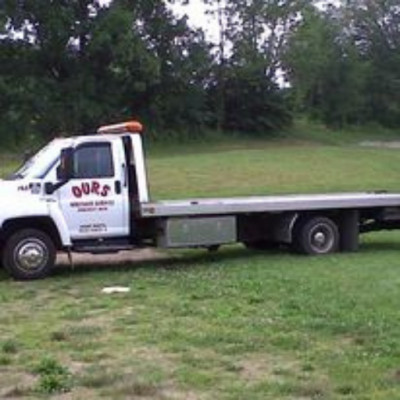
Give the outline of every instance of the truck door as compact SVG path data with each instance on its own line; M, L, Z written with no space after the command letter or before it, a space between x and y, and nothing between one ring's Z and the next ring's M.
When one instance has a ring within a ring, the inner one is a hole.
M74 153L74 177L58 191L59 202L71 234L71 239L88 239L129 236L128 197L128 187L124 185L125 171L122 143L117 141L92 142L81 144L76 147Z

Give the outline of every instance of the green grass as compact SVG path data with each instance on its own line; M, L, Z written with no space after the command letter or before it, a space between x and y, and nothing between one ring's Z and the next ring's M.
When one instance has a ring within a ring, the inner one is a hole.
M17 155L6 153L1 154L0 152L0 175L1 177L5 177L7 176L16 170L22 163L22 158Z
M288 141L259 141L251 140L247 142L235 142L205 147L201 145L184 148L184 152L172 149L167 153L156 152L149 160L148 165L152 196L157 199L217 196L275 194L276 193L293 193L388 190L395 191L399 189L400 164L400 151L393 149L382 149L366 148L354 145L344 146L330 146Z
M322 144L338 145L359 143L365 141L395 141L399 139L400 130L384 128L376 124L372 124L365 126L355 126L338 129L330 128L322 123L308 119L309 118L301 117L296 119L292 127L286 132L280 133L280 136L289 137L287 138L316 142Z
M400 399L400 296L399 233L380 233L364 237L360 252L355 254L340 254L323 257L301 257L282 250L267 253L247 251L239 245L224 248L216 254L195 250L167 253L167 259L141 262L120 266L79 266L73 271L60 267L48 280L24 283L11 281L4 272L0 273L0 396L38 398L57 392L62 396L68 389L70 398L226 399ZM399 189L400 151L365 149L353 145L339 147L282 141L266 142L254 141L237 141L208 145L190 145L151 152L149 167L153 195L158 198L169 198L344 190ZM101 288L111 285L125 285L131 288L130 294L101 295Z

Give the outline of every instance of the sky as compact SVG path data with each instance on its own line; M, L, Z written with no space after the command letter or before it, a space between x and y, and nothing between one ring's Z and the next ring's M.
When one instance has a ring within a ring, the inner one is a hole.
M213 42L217 42L218 35L218 27L217 23L213 17L205 14L206 8L203 0L190 0L189 4L185 6L176 4L172 6L172 8L175 14L180 17L186 15L188 16L189 20L189 24L194 27L202 28L206 32L206 36L209 40Z
M218 26L216 19L212 16L206 14L206 7L204 4L204 0L189 0L188 5L182 5L177 3L170 6L171 8L178 17L183 17L181 16L187 15L189 19L189 25L196 28L203 28L206 34L207 39L217 44L219 35ZM339 5L342 0L317 0L317 5L322 8L327 4ZM99 0L100 3L104 4L108 4L111 0Z
M218 25L215 17L206 14L206 7L204 4L204 0L189 0L189 4L185 6L178 4L172 5L172 9L177 16L182 16L186 14L189 19L189 24L194 27L204 28L202 29L206 32L206 37L213 42L218 42L219 33L218 29ZM331 4L336 6L340 5L341 0L320 0L316 2L318 7L323 8L328 4Z

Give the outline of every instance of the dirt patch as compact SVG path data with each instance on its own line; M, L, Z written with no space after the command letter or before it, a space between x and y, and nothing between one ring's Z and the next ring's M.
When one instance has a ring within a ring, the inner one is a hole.
M99 397L98 392L97 394L95 390L93 390L86 388L79 387L71 389L71 392L58 394L51 397L54 400L68 400L85 399L87 400L92 399L98 399Z
M238 363L241 378L247 381L259 381L266 380L282 382L285 376L290 375L296 376L300 370L297 362L285 360L278 357L251 357Z
M139 347L132 349L131 353L133 358L143 360L143 362L152 365L156 365L162 368L162 369L171 373L176 369L177 362L175 354L165 353L154 347Z
M113 254L101 254L99 255L87 253L72 253L73 263L76 265L114 265L132 263L137 263L147 261L167 259L169 255L153 249L138 249L140 250L124 251ZM69 265L68 255L61 253L57 257L57 265Z
M400 149L400 141L364 141L360 143L360 146L364 147L383 148L396 149Z
M0 399L15 399L15 398L28 396L34 386L36 382L35 376L25 373L15 373L1 372L0 381Z
M394 371L393 376L394 379L396 383L400 383L400 369L398 369Z
M181 391L176 388L172 387L168 388L166 388L162 390L161 395L162 393L161 397L162 399L181 400L198 400L206 398L206 396L204 395L198 394L192 391Z

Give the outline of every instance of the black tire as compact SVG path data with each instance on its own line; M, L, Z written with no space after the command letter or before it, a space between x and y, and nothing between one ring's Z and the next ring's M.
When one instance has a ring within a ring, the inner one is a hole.
M14 279L21 280L29 280L40 279L46 277L55 264L56 252L55 246L53 242L47 234L39 230L33 229L21 229L10 236L5 244L2 257L3 266L10 274Z
M338 227L331 219L324 217L312 217L302 221L300 221L294 232L293 244L296 251L300 253L311 255L321 255L333 253L338 251L340 239Z

